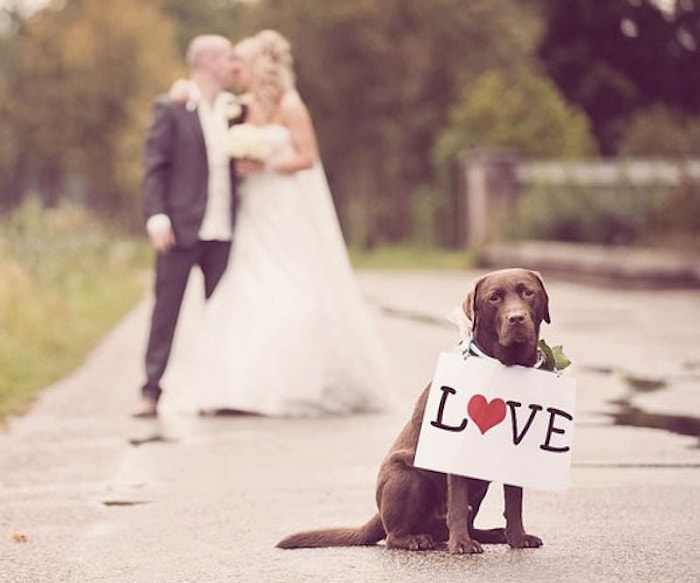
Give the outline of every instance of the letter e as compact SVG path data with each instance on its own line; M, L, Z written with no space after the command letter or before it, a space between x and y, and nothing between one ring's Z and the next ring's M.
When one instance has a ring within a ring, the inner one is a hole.
M547 408L547 412L549 412L550 416L545 443L539 447L543 450L559 453L561 453L569 451L569 446L557 447L551 445L552 434L556 433L561 434L565 434L565 430L554 426L556 416L559 415L573 422L573 417L567 412L554 408Z

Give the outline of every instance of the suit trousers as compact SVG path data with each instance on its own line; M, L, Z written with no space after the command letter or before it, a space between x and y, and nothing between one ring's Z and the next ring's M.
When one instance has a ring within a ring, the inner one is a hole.
M226 269L231 245L230 241L199 241L194 246L185 248L176 247L165 253L156 254L155 279L155 300L151 320L151 325L145 357L146 382L142 389L142 396L157 401L162 391L160 381L166 369L170 354L181 307L190 273L193 267L198 266L203 274L206 299L211 296Z

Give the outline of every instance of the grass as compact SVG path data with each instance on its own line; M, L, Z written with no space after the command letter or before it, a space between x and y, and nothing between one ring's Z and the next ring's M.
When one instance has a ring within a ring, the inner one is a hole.
M462 250L451 250L424 248L409 246L387 246L368 251L351 248L349 252L353 266L359 269L430 269L461 270L473 267L475 259L472 253Z
M142 243L116 234L81 209L72 208L44 211L35 204L29 204L0 220L0 427L7 416L24 412L39 392L77 368L99 339L143 296L146 247Z

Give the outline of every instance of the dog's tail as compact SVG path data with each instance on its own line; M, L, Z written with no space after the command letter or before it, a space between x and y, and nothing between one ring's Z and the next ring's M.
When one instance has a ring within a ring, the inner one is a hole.
M301 532L290 535L282 539L276 546L283 549L326 547L357 546L372 545L385 538L386 534L380 516L377 514L360 528L335 528Z

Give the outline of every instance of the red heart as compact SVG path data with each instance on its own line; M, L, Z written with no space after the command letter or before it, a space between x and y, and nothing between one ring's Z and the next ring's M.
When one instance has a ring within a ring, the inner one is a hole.
M489 403L483 395L478 394L471 397L467 407L468 414L478 427L482 434L501 422L505 418L506 412L506 407L504 401L499 398L495 398Z

